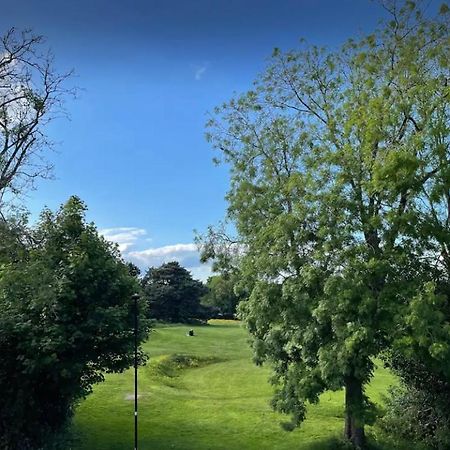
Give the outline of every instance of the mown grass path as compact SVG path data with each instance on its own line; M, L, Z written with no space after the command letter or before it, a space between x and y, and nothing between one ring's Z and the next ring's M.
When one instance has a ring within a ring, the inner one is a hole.
M149 341L143 346L150 356L150 364L139 369L139 449L146 450L267 449L336 449L335 438L341 435L343 424L343 392L324 393L319 404L310 407L307 420L301 427L292 432L283 431L279 424L287 418L274 412L269 407L271 388L267 381L270 370L253 365L245 331L238 322L224 321L212 321L210 325L194 327L195 337L186 336L189 325L159 326L152 332ZM77 439L74 449L79 450L124 450L133 448L133 372L129 370L123 374L108 375L105 382L96 387L93 394L80 404L75 415L74 428ZM391 374L380 366L367 392L373 400L379 402L388 387L394 380ZM172 355L189 355L189 357L176 357Z

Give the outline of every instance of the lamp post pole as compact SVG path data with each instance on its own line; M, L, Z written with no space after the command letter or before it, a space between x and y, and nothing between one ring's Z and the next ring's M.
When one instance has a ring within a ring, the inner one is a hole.
M134 301L134 449L137 450L138 448L138 414L137 410L138 404L137 400L138 400L137 394L138 390L137 384L138 376L138 313L138 301L140 297L136 292L132 297Z

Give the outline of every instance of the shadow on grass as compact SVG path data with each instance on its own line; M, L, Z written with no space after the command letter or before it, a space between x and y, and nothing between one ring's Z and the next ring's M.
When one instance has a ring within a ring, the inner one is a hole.
M318 440L305 448L305 450L354 450L350 443L348 443L341 439L335 437L333 438L329 438ZM393 450L393 447L387 447L373 441L369 440L364 450Z
M214 328L228 328L235 326L241 326L242 322L240 321L233 321L229 320L231 321L226 321L230 323L215 323L217 322L208 323L208 326Z
M243 323L239 320L212 319L207 322L203 321L197 321L187 322L183 323L177 322L176 323L153 320L152 325L152 330L156 330L162 328L188 327L201 328L205 327L210 328L227 328L239 326Z
M342 441L337 438L329 438L325 439L321 439L314 442L305 447L305 450L337 450L348 449L349 447L345 447L345 446Z
M395 442L387 438L385 439L380 439L376 441L369 437L365 450L425 450L424 447L414 445L414 444L406 442ZM353 450L353 448L350 444L345 442L342 439L336 438L329 438L318 440L308 445L304 450Z

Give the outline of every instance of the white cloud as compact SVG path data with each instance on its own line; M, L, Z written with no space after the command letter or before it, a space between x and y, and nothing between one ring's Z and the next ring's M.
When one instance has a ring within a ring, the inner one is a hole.
M206 66L204 66L199 68L198 68L195 73L195 78L196 80L200 80L203 75L206 71Z
M120 251L125 260L133 262L143 271L150 267L157 267L165 263L172 261L177 261L184 267L191 272L194 278L206 281L212 272L210 263L204 265L200 261L200 256L196 244L192 243L180 243L156 247L151 247L145 248L151 239L147 237L147 230L135 227L116 227L98 230L108 240L117 243Z
M180 244L167 245L165 246L149 248L142 250L129 251L126 256L138 265L148 267L155 267L170 261L177 261L185 267L191 267L195 265L199 265L199 254L196 245L192 243L184 244L180 243Z
M164 246L156 248L151 248L141 251L131 252L132 255L138 258L142 258L144 259L158 257L165 257L171 255L185 255L197 252L197 246L192 243L187 244L177 244Z
M103 235L107 240L117 243L121 252L121 253L125 253L133 247L139 239L146 235L147 233L145 229L133 227L118 227L114 228L110 228L99 230L99 233Z
M160 247L150 248L139 251L132 251L127 253L126 257L145 270L147 267L157 267L164 263L172 261L178 261L184 267L191 272L194 278L204 281L211 275L211 264L201 264L199 253L196 245L192 243L183 244L183 243L168 245Z
M191 273L193 278L196 279L206 282L208 278L212 275L212 263L206 263L198 266L187 268Z

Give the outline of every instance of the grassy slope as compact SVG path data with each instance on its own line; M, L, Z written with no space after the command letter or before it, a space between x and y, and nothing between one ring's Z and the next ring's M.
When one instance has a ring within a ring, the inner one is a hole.
M144 349L150 354L151 363L139 370L139 437L140 449L178 449L183 450L228 449L331 449L337 446L333 438L340 435L343 424L343 392L324 393L319 404L310 407L308 418L300 428L292 432L284 432L278 425L285 417L272 411L269 406L271 388L267 382L269 372L267 368L260 368L253 365L244 330L237 323L216 321L210 326L194 327L196 337L186 337L188 326L157 327ZM133 447L133 400L127 400L126 396L133 393L133 371L122 374L108 375L105 383L96 386L93 394L79 406L75 416L76 450L122 450ZM171 366L165 363L167 357L174 354L185 354L214 360L205 362L199 367L183 369L170 374ZM382 394L393 381L392 376L381 366L367 392L373 400L380 401Z

